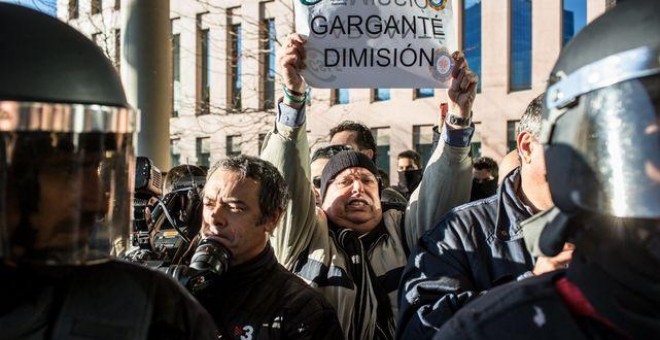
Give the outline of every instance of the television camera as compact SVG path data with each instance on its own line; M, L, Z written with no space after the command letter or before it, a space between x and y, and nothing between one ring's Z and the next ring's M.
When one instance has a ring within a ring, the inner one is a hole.
M197 246L192 256L189 266L184 263L191 248L196 242L202 223L202 204L201 195L205 180L204 176L195 175L190 171L179 178L171 186L170 191L163 195L162 185L163 179L162 173L148 157L137 157L134 202L133 246L138 247L125 256L127 260L164 271L192 291L202 289L214 278L226 271L229 261L229 252L215 240L202 240Z

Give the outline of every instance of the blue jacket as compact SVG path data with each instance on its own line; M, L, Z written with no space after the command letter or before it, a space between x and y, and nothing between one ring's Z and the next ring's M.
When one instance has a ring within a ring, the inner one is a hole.
M520 175L518 169L509 174L494 196L460 206L447 213L437 225L422 236L408 260L402 279L399 291L399 318L397 334L398 338L411 339L431 338L440 327L444 323L466 303L492 287L529 275L534 266L534 260L525 246L522 229L518 224L532 215L518 197L516 193L520 190Z

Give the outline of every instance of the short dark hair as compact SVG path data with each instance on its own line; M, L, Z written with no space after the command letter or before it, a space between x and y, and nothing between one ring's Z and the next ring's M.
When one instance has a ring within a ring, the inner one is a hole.
M313 162L318 159L329 159L336 154L342 151L351 150L351 147L348 145L331 145L329 146L323 147L316 150L312 155L311 162Z
M489 157L480 157L475 160L473 164L473 168L477 170L487 170L493 177L497 179L498 177L498 166L497 162L493 159Z
M398 154L397 159L403 158L407 158L411 159L416 166L420 169L422 168L421 155L417 152L413 150L406 150Z
M260 182L259 199L259 207L262 213L262 217L258 223L261 224L265 223L267 219L273 217L278 209L285 211L289 196L287 185L283 177L275 166L269 162L256 157L243 155L224 159L219 161L208 171L207 182L218 169L228 170L237 173L240 179L251 178Z
M357 134L356 142L360 150L368 149L373 151L372 161L376 162L377 156L377 147L376 142L372 133L370 129L366 125L353 121L347 120L342 122L338 125L334 127L330 130L329 135L330 139L332 139L334 135L340 132L347 131L356 132Z

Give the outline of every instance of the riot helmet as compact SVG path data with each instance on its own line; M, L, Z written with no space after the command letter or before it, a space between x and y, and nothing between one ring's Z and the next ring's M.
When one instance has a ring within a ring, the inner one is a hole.
M541 140L545 147L548 180L553 200L557 207L570 214L594 214L616 218L660 219L660 41L660 1L626 1L617 5L587 26L565 46L551 73L544 106Z
M128 104L117 73L100 48L76 30L55 18L20 6L0 3L0 124L0 258L17 264L82 265L102 262L124 251L130 230L131 205L135 122L135 113Z

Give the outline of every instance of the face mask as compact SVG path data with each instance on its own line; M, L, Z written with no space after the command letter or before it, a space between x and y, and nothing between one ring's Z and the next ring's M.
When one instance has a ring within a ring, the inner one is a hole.
M417 187L421 181L423 173L422 169L417 170L412 170L402 171L398 172L399 181L398 186L402 188L406 188L411 194Z
M481 181L483 182L477 182L474 178L473 180L470 200L473 201L489 197L495 194L497 190L497 181L496 179Z

